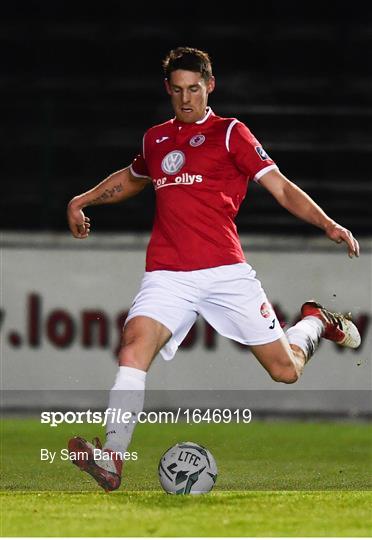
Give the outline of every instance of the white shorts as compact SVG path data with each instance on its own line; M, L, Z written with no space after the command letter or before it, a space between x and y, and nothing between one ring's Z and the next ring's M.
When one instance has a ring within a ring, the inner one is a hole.
M199 314L221 335L246 345L260 345L275 341L283 335L283 331L261 285L252 267L246 263L235 264L193 271L159 271L145 272L139 292L134 300L125 323L137 316L147 316L161 323L171 331L172 335L160 352L165 360L171 360Z

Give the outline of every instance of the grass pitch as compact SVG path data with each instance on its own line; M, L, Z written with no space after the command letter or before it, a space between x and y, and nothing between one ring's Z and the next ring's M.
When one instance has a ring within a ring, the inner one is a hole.
M371 511L371 486L372 438L368 424L284 422L253 422L249 424L185 424L141 425L137 427L130 450L138 452L138 460L126 463L122 487L116 492L107 495L95 485L94 481L67 461L61 461L59 453L71 436L78 434L88 439L97 434L97 426L88 425L78 426L61 425L57 428L41 425L38 419L8 419L2 423L2 507L1 536L370 536L372 532ZM157 477L157 465L160 457L167 448L182 440L190 440L208 447L217 461L219 475L216 486L210 494L202 496L170 496L161 492ZM58 452L53 464L40 460L40 447Z

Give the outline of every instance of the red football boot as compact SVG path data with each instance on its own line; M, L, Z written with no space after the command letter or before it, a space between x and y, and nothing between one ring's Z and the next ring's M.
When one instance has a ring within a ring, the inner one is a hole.
M105 491L112 491L118 489L121 482L122 460L117 457L118 452L114 452L108 449L102 450L102 446L98 438L93 439L93 445L80 437L74 437L68 441L68 449L71 456L71 461L81 470L90 474ZM99 458L95 457L95 450L99 450Z
M323 337L334 342L343 347L358 348L361 342L361 338L358 330L351 320L351 314L343 314L331 312L318 303L312 300L311 300L304 303L301 308L301 317L302 319L308 316L314 316L323 322L324 326L324 330Z

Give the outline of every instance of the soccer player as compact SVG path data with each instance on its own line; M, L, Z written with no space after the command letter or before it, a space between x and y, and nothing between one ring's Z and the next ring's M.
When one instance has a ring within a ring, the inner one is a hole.
M120 202L136 195L152 182L156 195L156 212L151 239L147 251L146 270L140 289L131 307L124 326L117 378L109 397L109 409L132 411L134 420L130 423L109 422L107 428L104 459L95 458L94 449L101 444L96 440L92 444L79 437L69 440L69 449L73 452L86 452L88 459L75 459L74 463L92 476L106 490L118 489L121 480L122 454L129 445L137 417L143 406L146 373L159 351L166 361L172 358L199 314L222 335L249 346L255 356L276 382L295 383L323 337L346 347L357 348L360 343L359 332L347 316L333 313L314 301L308 301L302 304L300 321L284 333L253 269L245 260L234 221L250 181L255 181L270 192L281 205L294 215L322 229L331 241L345 243L350 257L359 256L359 245L351 232L331 219L307 194L286 178L246 126L237 119L218 117L207 105L209 95L216 86L208 53L193 48L181 47L170 51L163 63L166 90L170 98L176 116L165 123L152 127L144 134L142 150L129 166L111 175L89 191L73 198L68 205L68 221L73 237L80 239L88 238L91 223L82 210L89 205Z

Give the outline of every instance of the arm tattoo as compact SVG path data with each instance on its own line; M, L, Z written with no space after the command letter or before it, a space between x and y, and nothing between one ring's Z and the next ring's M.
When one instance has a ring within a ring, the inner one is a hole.
M107 202L115 196L115 194L123 191L123 187L121 183L116 185L109 189L109 188L105 189L105 191L98 197L92 200L90 204L98 204Z

